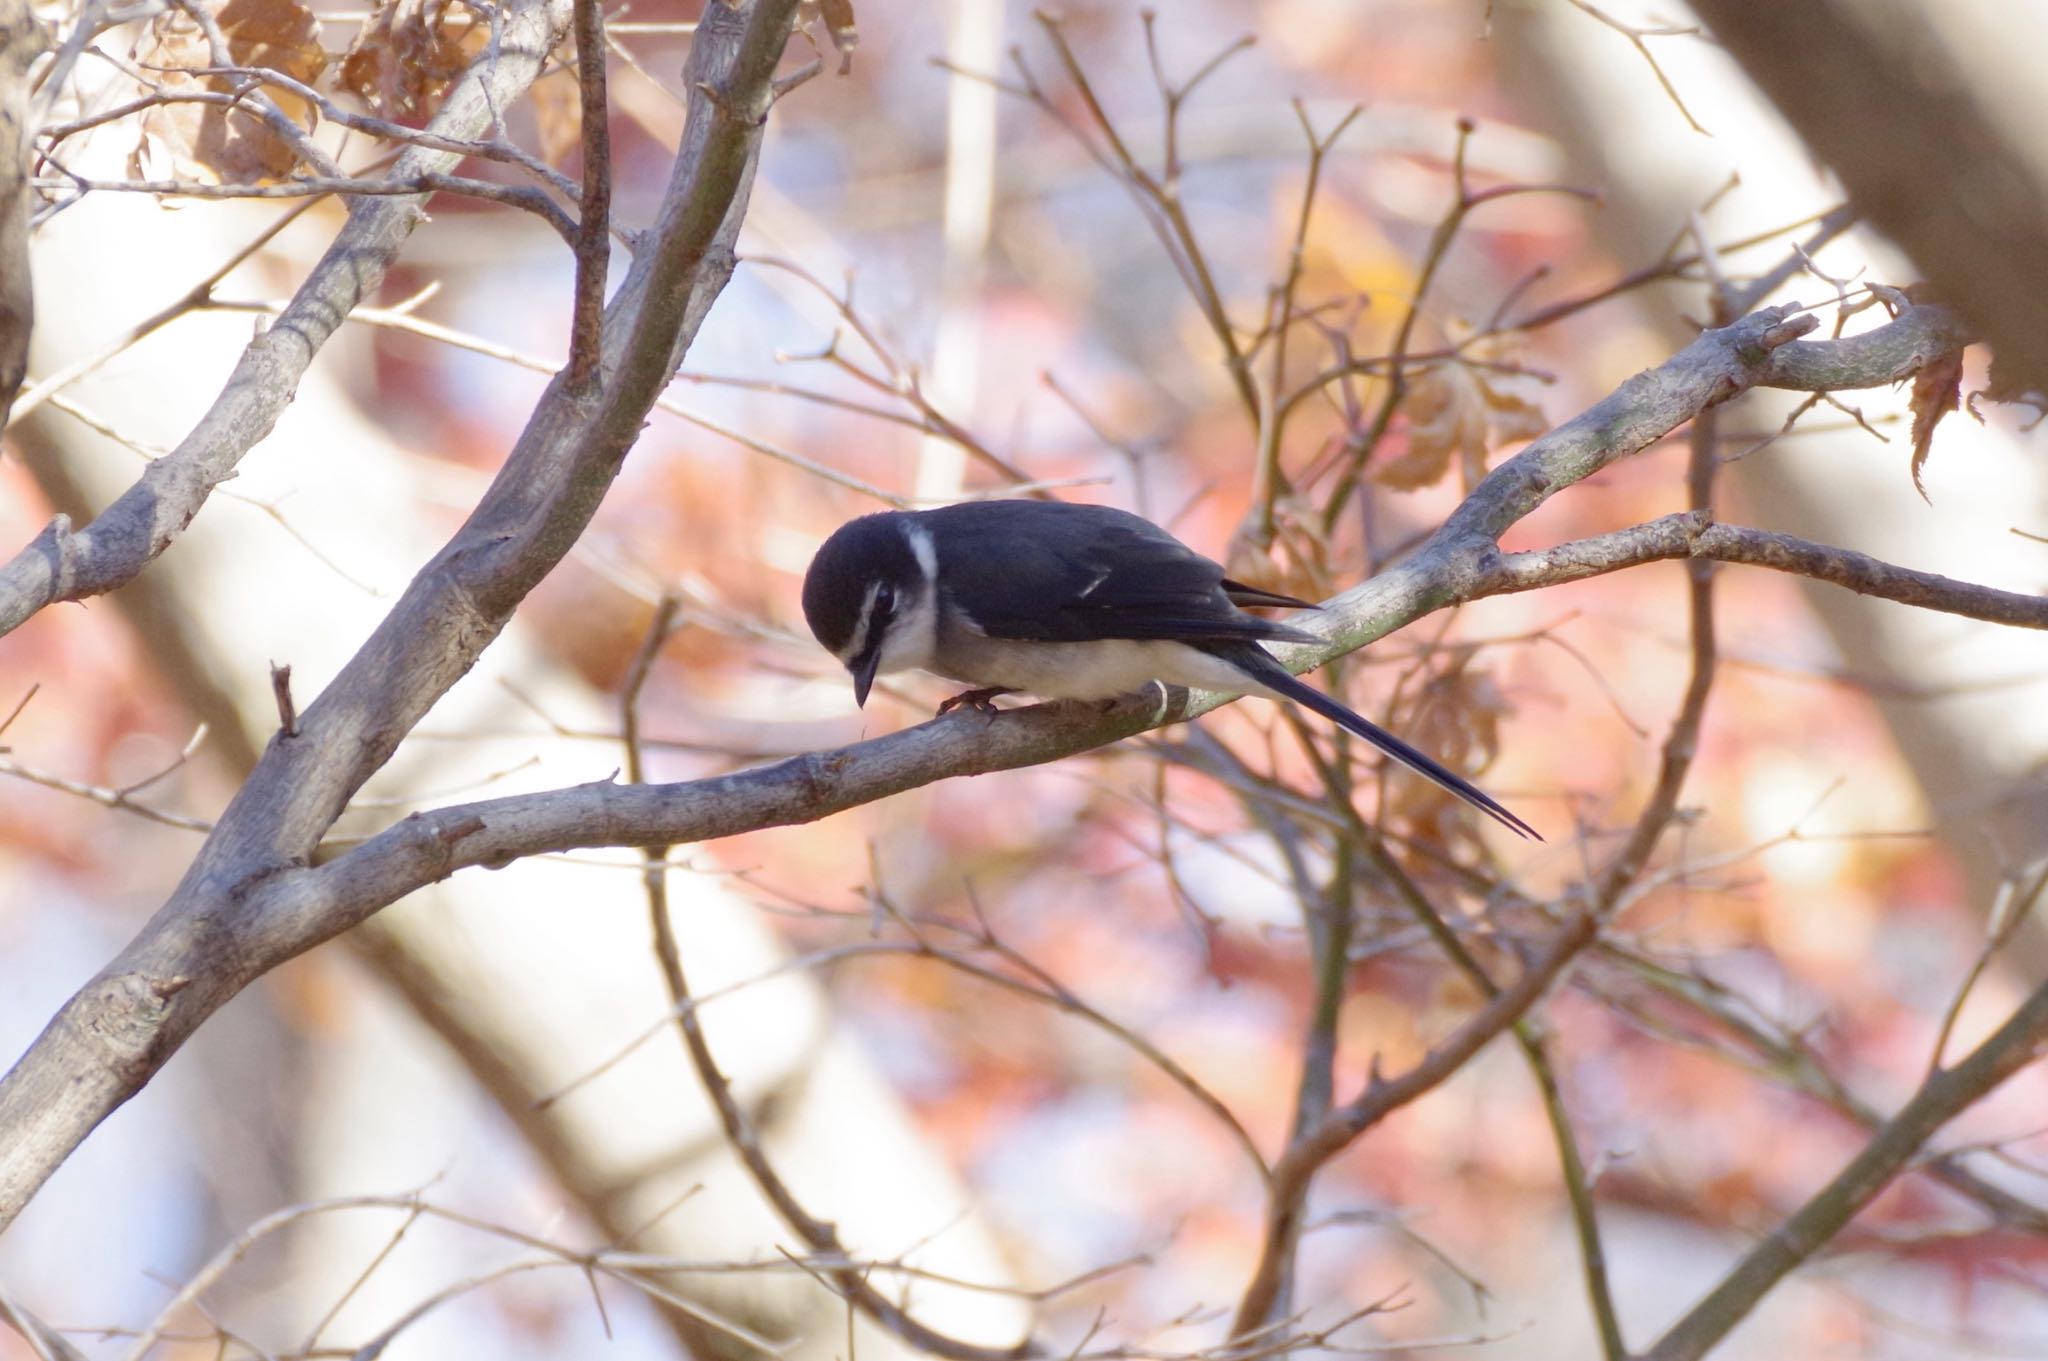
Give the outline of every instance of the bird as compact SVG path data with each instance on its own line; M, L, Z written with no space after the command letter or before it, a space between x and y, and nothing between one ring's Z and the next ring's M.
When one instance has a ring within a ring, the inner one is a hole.
M1312 603L1231 580L1224 568L1141 516L1103 505L1020 499L987 499L922 510L891 510L855 518L833 532L814 555L802 587L802 607L813 636L851 673L857 705L864 707L876 676L918 668L974 688L943 703L940 714L966 704L993 714L995 696L1019 692L1047 699L1105 701L1158 684L1253 694L1300 704L1423 775L1521 836L1542 840L1533 827L1462 776L1287 671L1262 644L1322 642L1311 633L1253 614L1243 607L1317 609Z

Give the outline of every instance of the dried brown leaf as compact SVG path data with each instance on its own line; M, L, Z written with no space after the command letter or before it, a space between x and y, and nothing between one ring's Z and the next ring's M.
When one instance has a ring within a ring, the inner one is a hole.
M2002 364L1997 351L1992 351L1986 385L1966 398L1967 409L1973 417L1982 422L1984 416L1977 405L1982 399L2002 404L2023 405L2031 408L2035 415L2021 428L2030 430L2048 416L2048 394L2012 376L2009 365Z
M1249 512L1229 541L1224 557L1227 573L1232 579L1257 588L1312 601L1323 600L1337 591L1337 579L1330 566L1331 546L1322 529L1318 509L1299 494L1287 493L1275 497L1272 509L1272 530L1270 537L1256 528L1256 515Z
M320 43L320 23L312 11L296 0L230 0L217 11L216 20L225 35L234 64L278 71L310 86L326 68L329 56ZM300 97L277 89L267 91L283 111L311 128L316 111Z
M1934 429L1943 418L1959 406L1963 359L1960 348L1937 355L1926 361L1915 373L1909 406L1913 414L1911 474L1914 487L1924 500L1928 499L1922 480L1922 470L1930 452Z
M1468 489L1485 475L1488 450L1509 442L1532 438L1548 427L1539 407L1499 384L1490 372L1458 361L1435 366L1409 379L1401 407L1407 420L1408 450L1377 467L1373 476L1383 484L1403 491L1440 482L1456 458L1463 482Z
M802 0L798 10L797 28L807 33L815 24L825 28L827 39L840 58L839 74L844 75L850 72L853 52L860 43L852 0Z
M280 178L297 166L296 152L251 110L208 104L171 102L147 108L140 119L138 144L131 156L131 170L141 178L192 179L210 183L255 183ZM231 0L214 15L227 43L229 62L238 66L274 70L310 84L326 66L327 55L320 45L318 18L297 0ZM198 21L182 9L166 9L150 23L131 55L138 66L152 75L161 92L174 95L199 91L228 92L238 87L233 77L193 75L194 70L216 66L216 58ZM266 91L285 114L310 129L317 120L317 109L297 96L276 90Z
M382 0L342 60L340 84L363 99L376 113L414 117L425 113L489 42L489 16L460 0Z
M1400 456L1377 465L1373 475L1381 484L1400 490L1411 490L1435 484L1447 474L1454 456L1475 447L1483 458L1485 443L1485 404L1468 372L1460 365L1442 365L1412 377L1407 384L1401 408L1407 419L1408 448Z
M1498 755L1501 719L1512 712L1512 706L1488 670L1469 665L1471 653L1461 648L1448 668L1429 677L1416 699L1404 735L1413 744L1435 756L1444 766L1473 778L1481 774ZM1389 790L1393 810L1413 821L1435 823L1460 805L1457 797L1423 776L1402 769Z
M540 77L530 86L530 98L534 111L541 158L552 165L560 166L581 141L581 91L575 70L562 66Z

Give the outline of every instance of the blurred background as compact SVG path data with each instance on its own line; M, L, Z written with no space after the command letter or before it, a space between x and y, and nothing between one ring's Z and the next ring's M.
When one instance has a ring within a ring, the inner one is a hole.
M797 587L817 542L856 513L1026 485L1140 511L1255 580L1315 598L1349 587L1441 522L1479 470L1668 356L1713 312L1708 279L1768 272L1841 197L1708 39L1626 31L1691 23L1677 4L1335 0L1068 3L1051 26L1018 0L860 0L858 49L775 108L735 275L592 531L343 825L357 836L419 807L607 777L624 766L621 695L665 597L676 611L636 700L650 780L685 780L920 723L949 688L902 676L856 712L844 673L804 632ZM1026 1330L1080 1353L1184 1355L1217 1345L1256 1256L1267 1160L1291 1125L1316 992L1300 884L1333 875L1323 832L1273 812L1276 789L1314 805L1331 779L1276 708L1255 701L1079 760L925 788L821 822L675 850L668 900L714 1050L801 1198L881 1270L876 1279L935 1325L998 1347ZM252 986L89 1140L0 1243L0 1284L93 1356L121 1354L222 1251L200 1305L176 1304L155 1355L355 1349L391 1329L391 1357L756 1355L734 1327L814 1358L902 1350L777 1253L795 1247L730 1160L669 1026L637 856L618 852L468 872ZM2048 735L2048 648L2026 635L1730 567L1715 578L1722 655L1679 817L1608 935L1540 1014L1597 1199L1624 1331L1645 1343L1865 1143L1865 1124L2001 1021L2040 975L2043 941L2023 926L1966 991L1990 929L2029 905ZM164 898L275 723L273 662L306 704L475 500L567 345L572 258L540 221L444 195L370 312L328 344L281 424L152 571L114 596L48 610L0 643L9 776L0 786L0 1040L13 1055ZM1515 934L1586 884L1639 814L1691 667L1684 567L1668 563L1429 616L1319 680L1477 777L1548 838L1518 844L1361 765L1354 805L1398 834L1403 864L1471 930ZM1317 1182L1291 1304L1338 1349L1529 1358L1596 1354L1553 1137L1528 1067L1502 1043L1340 1155ZM1900 395L1879 390L1807 412L1760 394L1720 414L1719 514L2011 591L2042 589L2040 436L2005 409L1943 425L1916 493ZM2048 1355L2042 1235L1926 1178L1906 1177L1716 1353L1736 1358ZM343 209L319 202L189 309L9 427L0 528L18 546L61 510L81 520L189 429L249 336L330 241ZM99 192L39 228L32 383L100 352L272 225L290 204L178 202ZM1340 1094L1414 1063L1480 999L1363 869L1334 1069ZM1391 346L1425 277L1407 348L1430 352L1522 317L1373 431L1380 379L1327 384L1286 423L1275 534L1261 533L1258 428L1192 274L1248 336L1287 286L1316 317L1258 356L1288 386ZM612 10L616 218L646 221L679 134L688 2ZM1560 494L1505 545L1539 548L1685 508L1683 436ZM2048 1077L2030 1069L1943 1134L1994 1184L2039 1204ZM1774 302L1916 277L1881 241L1830 233ZM689 1308L584 1272L548 1248L620 1247L697 1264L666 1279ZM510 134L578 174L567 72L507 116ZM1151 174L1177 168L1178 235L1104 140L1090 97ZM122 175L139 134L117 123L70 142L71 167ZM366 14L315 3L325 48L346 48ZM108 105L118 63L84 63L79 105ZM1479 204L1443 234L1465 189L1529 188Z

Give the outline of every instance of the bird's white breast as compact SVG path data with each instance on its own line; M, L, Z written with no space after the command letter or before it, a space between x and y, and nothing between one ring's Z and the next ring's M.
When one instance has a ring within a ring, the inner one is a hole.
M1115 640L1051 643L995 639L955 630L942 630L939 645L925 669L977 687L1001 687L1052 699L1102 700L1141 690L1155 681L1197 688L1242 691L1258 688L1241 671L1219 658L1177 642L1149 640Z

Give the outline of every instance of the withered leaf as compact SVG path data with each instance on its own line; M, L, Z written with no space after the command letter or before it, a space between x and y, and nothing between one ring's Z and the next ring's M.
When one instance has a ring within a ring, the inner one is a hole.
M1968 396L1966 404L1970 414L1981 422L1984 416L1977 406L1981 399L2003 404L2024 405L2033 409L2034 415L2021 428L2030 430L2048 416L2048 394L2014 377L2009 364L2002 363L1999 354L1994 350L1991 355L1986 385Z
M850 72L853 53L860 43L852 0L804 0L799 6L797 27L807 33L814 24L822 23L829 42L840 58L839 74L844 75Z
M487 45L490 31L488 16L460 0L382 0L342 60L339 82L380 114L415 116L424 113Z
M1270 530L1258 528L1255 511L1249 511L1232 536L1223 558L1230 579L1262 589L1313 601L1333 595L1338 586L1330 565L1330 544L1321 527L1319 513L1302 495L1290 492L1274 497Z
M1469 648L1454 649L1448 667L1427 679L1416 699L1403 737L1435 755L1446 767L1476 778L1498 755L1500 719L1512 712L1512 705L1487 670L1471 665L1472 654ZM1390 790L1392 810L1417 822L1434 822L1458 808L1458 798L1426 778L1401 768Z
M254 183L282 177L298 164L295 151L252 110L211 104L171 102L144 110L130 166L139 177L189 179L212 183ZM314 82L326 65L327 55L318 42L319 22L299 0L230 0L215 13L232 65L277 71L304 83ZM198 21L182 9L168 9L153 19L131 56L165 93L229 92L240 84L233 77L192 74L219 64ZM295 95L271 87L265 91L284 113L309 129L317 122L317 108Z
M320 43L320 24L314 13L296 0L227 0L216 15L236 65L279 71L304 84L312 84L327 66L328 55ZM287 113L311 127L316 111L299 96L271 88L270 96Z
M1924 500L1929 500L1922 481L1922 470L1930 452L1934 429L1944 416L1958 408L1963 365L1963 351L1959 348L1946 351L1927 360L1915 373L1909 405L1913 418L1911 433L1913 449L1910 470L1914 487Z
M1454 361L1435 366L1409 379L1402 401L1409 441L1407 452L1376 467L1374 478L1383 484L1404 491L1434 484L1445 476L1455 455L1464 485L1469 489L1485 475L1488 449L1504 443L1531 438L1548 428L1540 408L1499 384L1489 372L1468 364Z
M541 157L549 164L559 166L581 141L582 112L581 91L574 67L564 66L549 72L535 81L530 88L529 98L534 110Z

